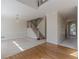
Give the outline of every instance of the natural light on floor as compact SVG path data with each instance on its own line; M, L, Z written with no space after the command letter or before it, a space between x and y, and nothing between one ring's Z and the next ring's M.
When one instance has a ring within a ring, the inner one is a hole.
M14 43L21 51L25 51L24 50L18 43L15 42L17 41L13 41L13 45Z
M76 52L69 54L75 57L79 56L78 55L78 52L76 50Z

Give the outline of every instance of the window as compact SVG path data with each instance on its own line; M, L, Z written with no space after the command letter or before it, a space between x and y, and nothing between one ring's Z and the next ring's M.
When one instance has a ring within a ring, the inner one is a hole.
M38 7L47 1L49 0L38 0Z
M76 35L76 24L75 23L71 23L70 26L70 35Z

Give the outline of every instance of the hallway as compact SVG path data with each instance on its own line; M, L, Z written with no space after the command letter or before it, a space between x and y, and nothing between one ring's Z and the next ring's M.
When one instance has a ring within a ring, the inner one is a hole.
M64 41L59 44L60 45L72 48L77 49L77 39L65 39Z

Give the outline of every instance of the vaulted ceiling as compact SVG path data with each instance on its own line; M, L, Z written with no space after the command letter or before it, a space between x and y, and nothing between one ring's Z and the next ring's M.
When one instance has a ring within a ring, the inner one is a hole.
M8 16L14 16L18 15L23 18L27 20L36 18L44 16L49 13L53 12L57 11L56 12L61 11L65 10L64 11L70 8L72 8L76 6L77 6L77 0L49 0L38 8L37 9L36 2L37 4L36 0L3 0L0 2L2 2L1 6L2 5L1 9L2 7L2 15L8 15L6 16L10 15Z

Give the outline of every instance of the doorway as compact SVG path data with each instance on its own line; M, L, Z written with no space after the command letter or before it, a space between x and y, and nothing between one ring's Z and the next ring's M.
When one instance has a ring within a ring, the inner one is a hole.
M67 39L73 38L77 38L77 23L75 21L71 21L67 23L67 28L66 26L67 32L68 33L64 35L67 36Z

